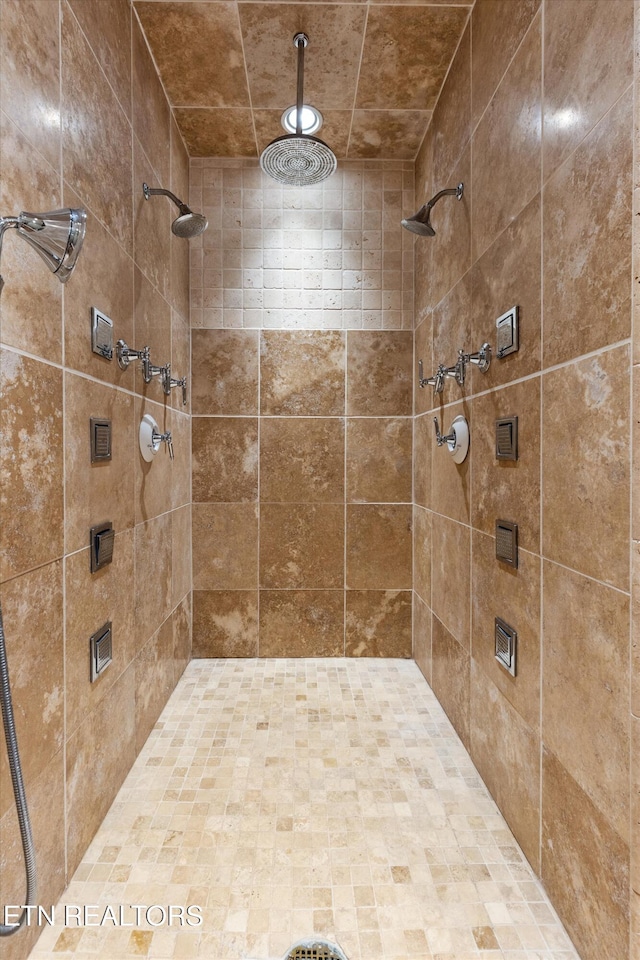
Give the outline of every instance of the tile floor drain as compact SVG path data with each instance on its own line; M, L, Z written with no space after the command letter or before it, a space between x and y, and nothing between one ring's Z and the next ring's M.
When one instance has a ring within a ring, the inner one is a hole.
M338 946L326 940L305 940L293 945L283 960L347 960L346 956Z

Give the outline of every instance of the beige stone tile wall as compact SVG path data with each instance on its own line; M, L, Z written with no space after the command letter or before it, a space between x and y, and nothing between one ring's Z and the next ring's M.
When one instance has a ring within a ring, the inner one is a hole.
M76 270L64 288L33 252L9 231L3 246L0 341L2 448L0 586L16 723L36 846L40 904L54 903L72 874L191 655L190 414L175 394L167 403L157 381L146 387L133 365L126 372L90 352L90 308L95 305L113 319L115 336L138 348L148 342L155 364L171 360L175 376L189 372L188 249L169 232L173 213L169 201L142 199L142 180L188 196L189 161L137 23L126 0L4 0L0 5L0 197L3 216L75 205L88 209L87 234ZM0 751L0 869L3 903L23 902L23 865L5 750ZM152 465L142 464L137 443L138 423L146 411L174 435L175 462L161 452ZM89 573L89 527L110 518L116 531L114 563L95 574ZM113 625L114 661L94 684L89 681L89 636L110 619ZM89 416L110 417L113 427L113 457L110 463L90 464ZM38 930L32 927L3 942L3 958L26 958Z
M640 958L639 896L638 741L632 742L632 723L638 726L638 522L633 525L635 572L633 587L629 564L632 478L629 442L632 364L640 354L632 338L632 214L633 162L634 2L628 0L477 0L416 163L416 206L440 190L465 180L463 201L443 200L432 214L436 237L415 240L415 360L422 358L428 375L440 361L452 365L458 349L477 350L485 339L495 346L495 319L516 305L520 307L520 352L492 363L486 376L470 368L463 389L449 379L440 398L430 388L414 390L414 656L454 724L525 853L543 881L583 960ZM466 462L458 468L434 442L432 418L437 414L443 431L462 412L471 426L471 450ZM494 620L499 615L518 630L518 667L515 679L494 658ZM495 520L517 521L520 549L517 571L495 560ZM514 463L495 459L495 419L513 415L519 418L519 460ZM629 792L629 752L634 758L632 796ZM630 673L630 608L634 625ZM507 56L493 55L497 40Z
M405 162L341 162L337 173L317 188L282 188L263 174L256 161L191 159L191 200L209 216L210 228L191 248L193 411L193 501L194 653L199 656L411 656L412 520L412 396L413 248L411 238L397 227L403 213L413 204L413 164Z

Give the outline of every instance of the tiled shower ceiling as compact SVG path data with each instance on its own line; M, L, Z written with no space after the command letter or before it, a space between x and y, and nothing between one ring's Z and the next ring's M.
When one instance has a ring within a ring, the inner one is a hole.
M325 120L319 135L328 142L339 158L414 159L474 0L401 3L356 2L302 3L232 0L136 0L135 5L191 156L256 157L272 139L285 133L279 122L283 111L295 102L297 54L292 42L295 32L304 31L311 39L305 53L305 101L320 110Z

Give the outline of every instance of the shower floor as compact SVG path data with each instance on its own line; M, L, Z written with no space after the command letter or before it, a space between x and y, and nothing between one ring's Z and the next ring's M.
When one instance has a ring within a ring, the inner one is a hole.
M125 906L124 922L132 921L130 905L156 906L139 928L112 925L45 929L31 958L183 958L281 960L295 941L315 934L338 943L351 960L577 960L577 954L440 705L413 661L327 658L322 660L192 660L122 787L55 913L60 916L66 904L95 906L94 924L109 905L119 921L118 907ZM163 921L161 907L201 906L203 923L196 927Z

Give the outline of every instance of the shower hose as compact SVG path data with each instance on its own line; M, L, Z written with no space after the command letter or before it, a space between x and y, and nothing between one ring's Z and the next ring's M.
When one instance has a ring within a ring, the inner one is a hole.
M2 617L2 611L0 606L0 702L9 764L23 850L26 875L26 906L34 905L36 897L36 871L35 854L22 774L12 706L6 648ZM14 924L0 923L0 936L8 936L16 932L24 924L28 911L23 909L18 922Z

